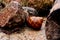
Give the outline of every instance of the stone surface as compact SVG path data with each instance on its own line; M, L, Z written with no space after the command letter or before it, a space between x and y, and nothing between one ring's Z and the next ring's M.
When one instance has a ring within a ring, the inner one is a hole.
M42 25L42 26L41 30L37 31L34 30L28 27L23 28L20 32L21 33L13 33L9 35L2 32L0 32L0 40L46 40L45 29L45 22L47 21L44 21Z
M18 11L18 2L12 1L9 5L4 8L0 13L0 26L2 27L6 25L6 22L7 24L10 18L15 16L17 11ZM14 14L13 15L13 13L14 13Z

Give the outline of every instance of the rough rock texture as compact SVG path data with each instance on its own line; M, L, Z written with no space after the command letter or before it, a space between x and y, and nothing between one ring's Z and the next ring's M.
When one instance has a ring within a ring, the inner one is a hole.
M46 26L46 31L47 39L50 40L60 40L60 9L58 9L56 10L51 13L50 14L47 19Z
M27 12L26 14L22 8L22 6L18 3L15 2L17 1L13 1L7 5L7 7L2 10L1 13L0 20L1 18L0 22L1 21L0 23L2 31L6 33L10 33L20 29L20 27L24 24L25 20L26 16L27 18ZM3 12L3 10L4 10L4 11ZM3 21L3 19L4 19L4 20ZM1 22L2 22L2 23L1 24Z
M46 40L45 29L45 22L47 21L44 21L42 25L42 26L41 30L37 31L34 30L27 27L25 27L18 32L20 33L15 33L8 35L2 32L0 32L0 40Z
M7 22L8 24L9 19L14 16L15 16L18 9L18 3L14 1L12 1L9 5L4 8L0 13L0 26L2 27L6 25ZM14 14L13 15L13 13L14 13Z
M11 15L11 17L6 19L5 17L4 20L7 20L7 23L5 23L6 21L2 22L2 19L1 19L2 24L1 25L4 25L3 27L0 28L3 29L3 32L5 32L6 31L6 33L14 32L14 31L19 30L21 26L23 26L25 24L25 22L28 17L29 16L33 15L36 16L38 14L37 11L34 8L31 8L31 7L22 7L19 3L18 4L16 3L18 5L13 4L13 2L16 2L16 1L11 1L12 2L6 5L6 7L1 11L4 12L1 16L6 16L6 17L8 16ZM15 9L13 10L12 7L14 6L14 8L16 7L16 8L18 8L18 9ZM14 12L16 10L16 12ZM6 13L5 13L6 10ZM3 11L3 10L5 10ZM3 15L3 14L5 14ZM11 7L12 6L12 7ZM8 9L8 10L7 10ZM10 12L9 11L10 11ZM14 15L14 16L13 15ZM12 17L13 16L13 17ZM2 17L1 17L2 18ZM4 24L3 24L4 23Z
M38 13L36 9L31 7L26 7L22 6L23 10L31 16L38 16Z

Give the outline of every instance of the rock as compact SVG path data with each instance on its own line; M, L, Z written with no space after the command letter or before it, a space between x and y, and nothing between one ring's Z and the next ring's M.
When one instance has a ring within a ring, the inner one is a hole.
M60 3L58 2L56 3L55 3L51 10L50 11L50 12L47 18L46 27L46 34L47 40L60 40Z
M38 12L36 11L37 10L31 7L22 7L24 10L25 11L29 13L29 15L33 16L31 15L36 16L38 15Z
M14 16L15 16L18 9L18 2L13 1L6 7L5 8L5 9L0 12L0 26L3 27L7 24L5 23L8 23L9 19ZM13 15L13 13L14 13L14 14Z
M11 34L9 33L13 32L17 30L20 30L20 27L23 27L20 25L23 25L25 21L25 16L26 14L22 8L22 7L18 2L14 1L10 2L0 13L0 20L1 18L0 23L0 28L4 33ZM4 11L3 12L3 10L4 10Z

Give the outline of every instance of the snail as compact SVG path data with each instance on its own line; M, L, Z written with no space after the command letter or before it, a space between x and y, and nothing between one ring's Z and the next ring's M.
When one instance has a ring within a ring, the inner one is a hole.
M43 18L41 17L31 16L27 18L27 22L28 26L34 29L39 29L37 30L41 29L42 24L43 22Z

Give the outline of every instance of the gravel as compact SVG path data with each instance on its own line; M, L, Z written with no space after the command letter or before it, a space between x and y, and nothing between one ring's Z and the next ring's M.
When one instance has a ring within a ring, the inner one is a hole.
M46 21L44 21L42 25L42 26L41 30L37 31L34 30L28 27L23 28L19 33L13 33L9 35L2 32L0 32L0 40L46 40L45 29L45 25Z

